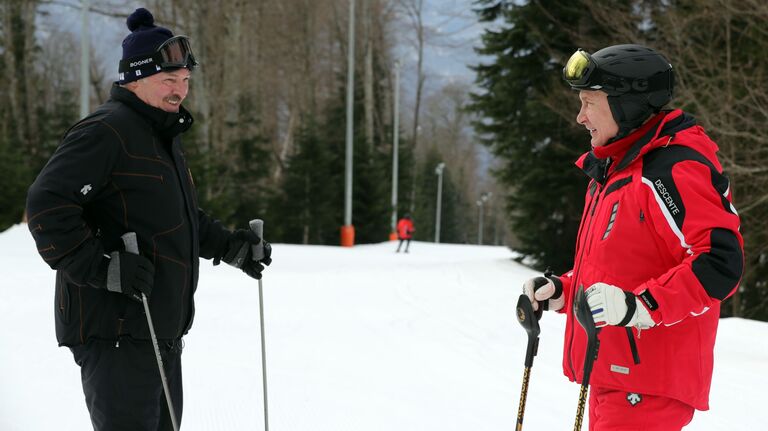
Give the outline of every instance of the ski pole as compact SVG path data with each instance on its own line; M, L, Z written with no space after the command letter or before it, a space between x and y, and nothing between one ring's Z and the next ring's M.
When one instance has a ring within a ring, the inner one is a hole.
M172 424L174 431L178 431L179 429L173 405L171 398L166 376L156 336L146 295L142 292L141 296L150 332L152 342L163 387L164 392ZM128 253L139 254L136 232L127 232L121 237Z
M259 295L260 326L261 336L261 348L262 370L263 392L265 431L269 431L267 385L266 357L265 340L265 333L263 299L263 291L262 280L258 279ZM259 219L254 219L249 222L250 229L260 238L259 244L252 246L252 259L258 261L264 258L263 233L263 220Z
M516 431L521 431L522 427L530 376L530 371L533 363L533 359L537 352L539 340L538 336L540 332L538 321L541 317L542 309L540 306L538 311L534 311L530 300L525 294L521 294L516 307L518 321L528 333L528 338L522 387L521 392L518 411Z
M594 362L597 358L599 347L599 341L598 336L600 329L596 328L583 286L579 286L574 302L574 313L578 322L584 329L588 338L587 347L584 362L584 367L576 418L574 426L574 431L579 431L581 430L587 396L589 385L589 381Z

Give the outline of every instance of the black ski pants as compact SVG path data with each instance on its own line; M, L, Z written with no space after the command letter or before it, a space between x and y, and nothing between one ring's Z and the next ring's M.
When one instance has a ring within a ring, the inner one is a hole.
M411 240L411 238L401 238L400 240L399 238L399 243L397 248L397 252L399 252L402 245L405 240L406 242L405 252L408 252Z
M90 341L84 345L71 347L75 361L81 368L81 377L86 402L95 431L172 431L173 429L153 348L151 341L140 341L124 337L118 342ZM182 341L178 340L167 342L159 341L161 356L165 369L174 409L180 425L183 405L181 359Z

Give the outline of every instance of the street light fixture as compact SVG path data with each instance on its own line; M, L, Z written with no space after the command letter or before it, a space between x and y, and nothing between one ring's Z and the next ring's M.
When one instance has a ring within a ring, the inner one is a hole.
M490 192L486 192L481 195L479 200L476 201L476 205L477 205L479 209L478 226L478 245L483 245L483 230L484 206L486 202L490 200L492 193Z
M435 243L440 243L441 219L441 209L442 193L443 171L445 167L445 163L441 162L436 166L435 172L438 176L438 185L437 194L435 232Z

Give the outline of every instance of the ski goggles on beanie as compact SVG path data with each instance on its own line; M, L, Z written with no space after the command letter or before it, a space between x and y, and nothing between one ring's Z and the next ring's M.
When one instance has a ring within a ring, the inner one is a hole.
M175 68L187 68L191 70L199 65L195 58L190 45L189 40L186 36L175 36L164 42L157 50L161 58L160 66L163 70Z
M164 42L151 55L143 55L121 60L119 64L119 81L121 85L130 82L152 75L161 71L167 71L176 69L185 68L192 70L200 64L196 60L187 37L179 35L168 39Z

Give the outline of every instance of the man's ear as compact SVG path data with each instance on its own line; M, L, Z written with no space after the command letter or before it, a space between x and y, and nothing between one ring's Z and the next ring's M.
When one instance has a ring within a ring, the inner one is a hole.
M137 89L138 85L138 83L137 81L133 81L122 85L122 87L127 89L133 92Z

